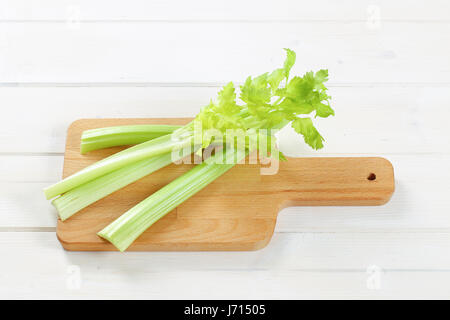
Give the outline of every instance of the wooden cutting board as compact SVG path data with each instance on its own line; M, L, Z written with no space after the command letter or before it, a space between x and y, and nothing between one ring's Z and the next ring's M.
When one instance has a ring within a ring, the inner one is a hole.
M185 251L228 250L257 250L267 245L272 237L278 213L281 209L291 206L355 206L382 205L389 200L394 190L394 176L392 164L387 159L376 157L343 158L311 157L309 158L289 158L287 162L280 162L279 172L275 175L260 175L260 165L237 165L218 179L167 215L147 230L128 250L133 251ZM105 251L116 250L114 246L95 234L122 214L180 175L190 169L193 165L170 165L93 204L64 222L57 220L57 236L65 249L77 251ZM71 125L68 131L63 176L66 177L103 158L121 150L123 148L113 148L91 152L87 155L80 155L80 137L83 130L110 126L136 124L184 124L191 120L187 118L171 118L169 119L92 119L78 120Z

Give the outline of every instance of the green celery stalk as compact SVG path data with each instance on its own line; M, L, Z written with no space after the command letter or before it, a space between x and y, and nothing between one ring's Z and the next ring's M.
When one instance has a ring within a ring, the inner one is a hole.
M184 150L179 155L168 153L139 161L107 174L77 187L69 191L57 198L52 202L58 212L59 217L64 221L82 209L122 188L186 156L196 151L200 147L198 146L188 150Z
M172 163L171 153L165 154L142 160L124 167L81 185L71 190L57 198L52 202L58 212L59 217L64 221L79 211L93 203L132 183L168 165Z
M126 250L142 233L158 220L219 177L233 167L236 163L245 158L246 151L233 150L225 152L225 164L214 164L215 160L224 155L220 152L173 181L153 194L149 197L125 213L98 233L99 236L109 241L122 252ZM231 161L237 155L237 162Z
M172 135L166 135L140 144L122 151L100 161L49 187L44 190L45 195L47 199L51 199L60 195L85 183L93 180L108 173L121 168L129 164L151 157L187 147L193 144L193 137L191 136L178 140L172 139Z
M120 126L101 128L84 131L81 138L81 153L85 154L91 151L118 146L135 145L169 134L182 127L181 126L167 125L130 125L126 126Z

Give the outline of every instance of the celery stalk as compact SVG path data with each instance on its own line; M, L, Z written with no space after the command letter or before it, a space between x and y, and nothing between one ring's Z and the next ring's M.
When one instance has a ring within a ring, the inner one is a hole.
M128 248L141 234L153 224L169 212L212 182L230 169L236 164L231 161L237 155L238 162L245 157L245 151L234 151L226 152L224 164L215 164L214 161L219 157L223 157L222 153L216 154L207 161L197 166L159 190L143 201L125 213L98 233L99 236L109 241L122 252Z
M190 136L186 138L178 140L173 140L170 134L143 143L127 149L115 154L96 163L57 183L44 190L45 195L47 199L51 199L83 184L132 163L158 155L170 152L174 150L181 149L193 144L193 138Z
M88 182L73 189L55 199L52 203L57 210L60 218L64 221L79 211L93 203L134 182L172 163L171 153L156 156L149 159L145 159L129 165Z
M52 203L58 211L59 218L64 221L79 211L93 203L132 183L186 156L196 151L200 147L198 146L189 150L185 150L181 153L177 154L168 153L139 161L107 174L77 187L71 190L57 198Z
M117 146L136 145L161 136L169 134L182 127L181 126L165 125L129 125L127 126L121 126L101 128L84 131L81 138L81 153L84 154L91 151Z

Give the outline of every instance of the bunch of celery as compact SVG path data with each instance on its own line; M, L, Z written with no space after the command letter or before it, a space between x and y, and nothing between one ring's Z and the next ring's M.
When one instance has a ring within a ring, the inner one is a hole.
M209 158L155 193L125 213L97 234L111 242L121 251L125 250L148 228L159 219L230 169L249 154L257 150L265 157L270 152L267 147L262 151L260 141L267 140L272 147L276 141L271 133L273 129L280 129L290 123L296 132L303 136L305 142L314 149L322 149L324 140L314 126L310 116L325 118L335 113L329 104L330 97L324 84L329 76L327 70L306 73L303 77L289 77L291 69L295 62L296 56L292 50L286 49L287 55L284 66L270 73L265 73L255 78L249 77L240 88L240 99L243 104L237 104L234 84L230 82L220 91L216 102L212 101L198 113L194 121L182 127L172 126L128 126L90 130L84 133L82 139L82 152L120 145L136 145L100 161L46 189L45 194L48 200L56 197L53 203L63 221L87 206L125 186L190 154L195 153L201 155L202 151L212 146L222 146ZM233 139L231 144L228 140L230 130L245 132L244 148L237 148ZM272 148L272 157L281 154Z

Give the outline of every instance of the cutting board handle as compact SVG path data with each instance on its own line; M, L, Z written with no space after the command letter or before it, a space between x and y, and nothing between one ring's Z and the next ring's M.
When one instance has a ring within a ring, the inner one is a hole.
M279 192L283 196L280 202L280 209L292 206L326 206L330 205L345 206L355 206L382 205L389 201L395 189L394 173L392 164L386 159L379 157L365 157L315 158L290 158L284 165L283 169L274 179L280 183Z

